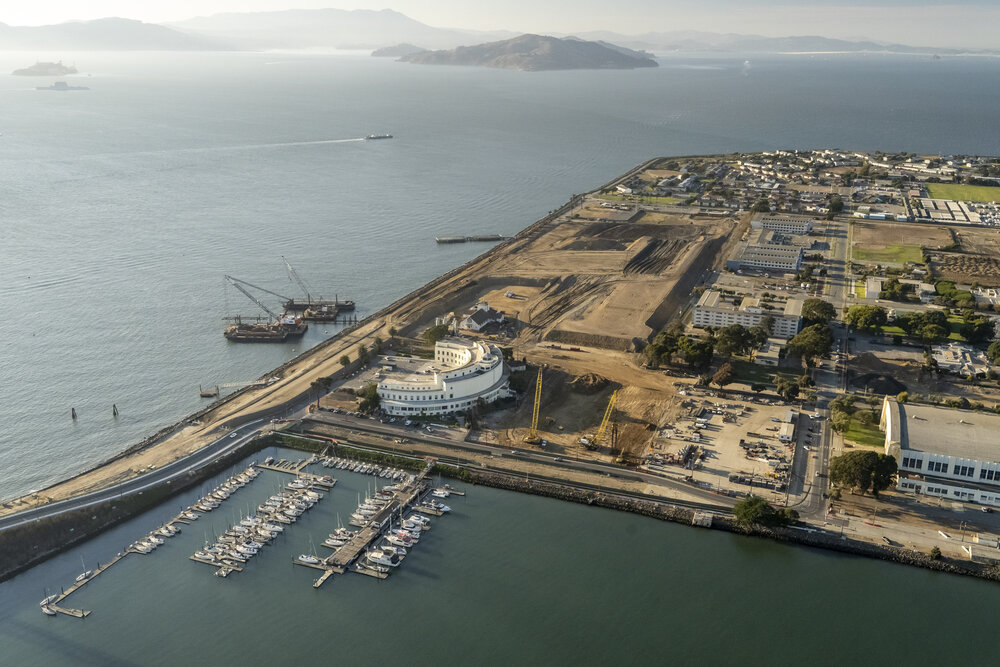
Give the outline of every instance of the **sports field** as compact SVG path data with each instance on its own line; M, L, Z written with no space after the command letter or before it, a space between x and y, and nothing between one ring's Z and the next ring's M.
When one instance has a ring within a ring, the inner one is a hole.
M886 263L901 263L911 262L919 264L923 263L923 251L920 245L887 245L882 248L863 248L856 245L853 249L852 254L853 259L864 261Z
M956 184L927 184L928 193L932 199L945 199L957 201L994 202L1000 201L1000 187L980 186Z

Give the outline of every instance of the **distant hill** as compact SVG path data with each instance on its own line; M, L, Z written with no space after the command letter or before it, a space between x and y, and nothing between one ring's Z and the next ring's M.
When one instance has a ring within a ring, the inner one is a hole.
M107 18L92 21L74 22L41 26L10 26L0 23L0 50L23 50L30 51L59 49L64 50L228 50L228 46L222 42L184 33L164 26L119 18Z
M402 57L401 61L419 64L478 66L529 71L583 69L630 69L642 67L657 67L657 62L646 54L609 44L587 41L574 37L560 39L555 37L527 34L511 39L472 46L464 46L445 51L428 51Z
M958 53L958 50L865 41L852 41L812 35L779 37L766 37L757 35L727 34L687 31L653 32L636 35L626 35L605 31L584 32L581 37L592 40L606 40L634 48L650 50L658 53L677 52L787 53L792 52L885 52L908 53Z
M409 55L426 51L426 49L407 43L403 43L394 46L384 47L373 51L371 55L375 57L391 57L398 58Z
M402 43L423 44L430 48L451 48L460 44L509 37L515 33L503 32L481 33L432 27L389 9L379 11L365 10L315 9L243 13L226 13L196 18L169 24L178 29L233 43L248 49L374 49Z

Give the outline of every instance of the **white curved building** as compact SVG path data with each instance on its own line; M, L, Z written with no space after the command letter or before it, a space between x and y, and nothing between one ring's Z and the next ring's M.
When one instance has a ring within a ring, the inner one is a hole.
M411 416L463 412L476 404L479 399L489 403L509 395L509 373L504 364L502 354L496 346L461 338L447 338L436 343L434 360L413 365L411 359L397 359L395 365L390 357L383 363L382 378L377 387L381 408L390 415Z

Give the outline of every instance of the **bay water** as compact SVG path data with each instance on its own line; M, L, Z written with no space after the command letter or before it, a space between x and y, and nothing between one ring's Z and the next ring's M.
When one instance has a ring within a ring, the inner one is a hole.
M91 89L64 93L33 90L47 81L0 75L0 498L9 499L85 469L201 406L197 387L253 379L338 330L315 324L300 344L230 345L221 336L224 315L257 313L253 303L224 284L227 273L290 296L301 296L279 257L286 256L319 294L355 298L362 317L485 249L480 244L437 246L435 235L512 234L579 192L595 187L651 156L816 147L968 154L1000 154L998 60L877 55L665 58L657 71L536 73L411 66L357 54L61 54L87 74L70 81ZM95 613L85 621L45 618L36 607L46 588L70 583L82 564L106 558L177 510L170 503L0 586L0 664L227 664L337 659L352 663L637 662L780 664L907 659L912 663L978 658L985 613L998 599L990 584L660 523L637 517L478 488L435 527L400 571L386 583L350 575L313 592L310 571L290 565L292 557L321 541L338 512L346 518L369 479L347 475L328 498L242 574L223 581L187 558L211 531L196 525L149 557L130 557L69 600ZM269 473L228 502L253 507L278 481ZM0 53L0 72L26 66L39 54ZM391 141L357 141L379 131L396 135Z

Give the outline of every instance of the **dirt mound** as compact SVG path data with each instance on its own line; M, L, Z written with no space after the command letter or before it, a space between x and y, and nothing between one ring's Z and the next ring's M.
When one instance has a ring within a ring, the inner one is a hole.
M590 373L576 377L570 382L570 387L574 392L586 395L590 395L598 392L605 388L609 383L608 379L592 373Z
M862 390L867 389L877 394L888 395L895 395L907 390L907 387L890 375L874 373L868 373L856 377L851 380L850 384L856 388Z

